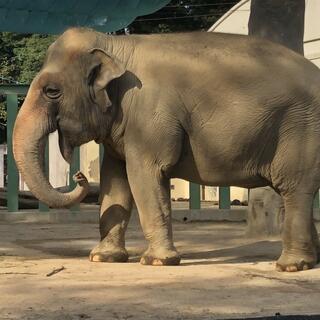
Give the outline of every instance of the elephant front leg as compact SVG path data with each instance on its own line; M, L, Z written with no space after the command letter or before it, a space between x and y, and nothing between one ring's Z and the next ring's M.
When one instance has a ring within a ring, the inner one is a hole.
M277 271L288 271L290 272L310 269L317 263L318 247L319 243L318 238L313 221L313 212L312 208L313 204L313 192L308 193L304 191L284 195L285 213L283 232L283 250L281 255L277 262Z
M127 169L129 181L133 196L138 209L140 220L145 237L149 244L148 248L144 253L140 260L141 264L158 266L165 265L178 265L181 259L173 243L172 233L171 214L170 187L170 180L164 177L160 169L142 166L138 161L131 161L127 163Z
M100 199L101 203L100 214L100 230L101 242L90 252L90 261L97 262L126 262L128 259L128 254L125 248L125 234L131 213L132 205L132 197L126 174L125 164L122 162L113 158L105 153L101 171Z

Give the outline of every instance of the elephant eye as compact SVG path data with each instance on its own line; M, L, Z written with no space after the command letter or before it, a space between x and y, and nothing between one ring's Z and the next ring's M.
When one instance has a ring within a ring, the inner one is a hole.
M60 97L62 93L61 92L57 87L51 86L45 86L43 90L45 95L49 98L52 99L56 99Z

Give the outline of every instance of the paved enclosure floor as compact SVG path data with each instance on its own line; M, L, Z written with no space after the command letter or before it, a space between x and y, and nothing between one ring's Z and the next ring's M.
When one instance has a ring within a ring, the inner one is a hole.
M159 267L143 266L138 263L140 255L146 246L138 222L131 223L127 235L127 246L131 255L129 263L119 264L90 263L87 257L90 250L98 241L98 225L74 223L65 224L17 223L0 223L0 319L44 319L49 320L76 319L223 319L273 315L278 312L284 315L293 314L320 314L320 268L298 273L279 273L274 270L274 261L280 253L281 247L279 239L247 239L244 234L245 223L216 223L210 222L188 223L174 222L175 243L183 255L182 264L176 267Z

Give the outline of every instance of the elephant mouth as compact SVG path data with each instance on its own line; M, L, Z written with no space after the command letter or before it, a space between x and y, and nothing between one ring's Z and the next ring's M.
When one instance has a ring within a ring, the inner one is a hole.
M66 162L70 164L71 164L72 160L72 157L74 148L73 144L69 141L63 133L59 125L59 121L57 125L57 126L59 141L59 147L61 154Z

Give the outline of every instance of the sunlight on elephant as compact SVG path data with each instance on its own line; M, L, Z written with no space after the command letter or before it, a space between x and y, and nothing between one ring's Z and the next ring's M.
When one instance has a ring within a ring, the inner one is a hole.
M320 184L320 70L303 57L280 45L256 38L230 34L200 33L112 36L81 28L73 28L61 35L49 48L42 69L33 81L15 124L13 144L16 163L31 191L42 201L53 207L69 207L82 200L88 192L88 183L84 175L79 173L75 176L78 186L72 191L64 194L54 190L43 173L44 144L49 133L58 130L60 150L65 160L70 162L74 148L92 140L104 145L105 152L101 173L101 211L100 224L101 242L90 254L91 261L126 261L128 256L125 246L125 233L130 216L133 198L137 206L143 231L149 245L140 263L154 265L177 265L181 260L173 242L171 220L170 191L170 178L179 178L203 185L222 186L232 185L247 188L270 186L284 199L283 250L277 264L278 270L289 271L305 270L314 266L319 258L318 236L313 232L312 205L314 195Z

